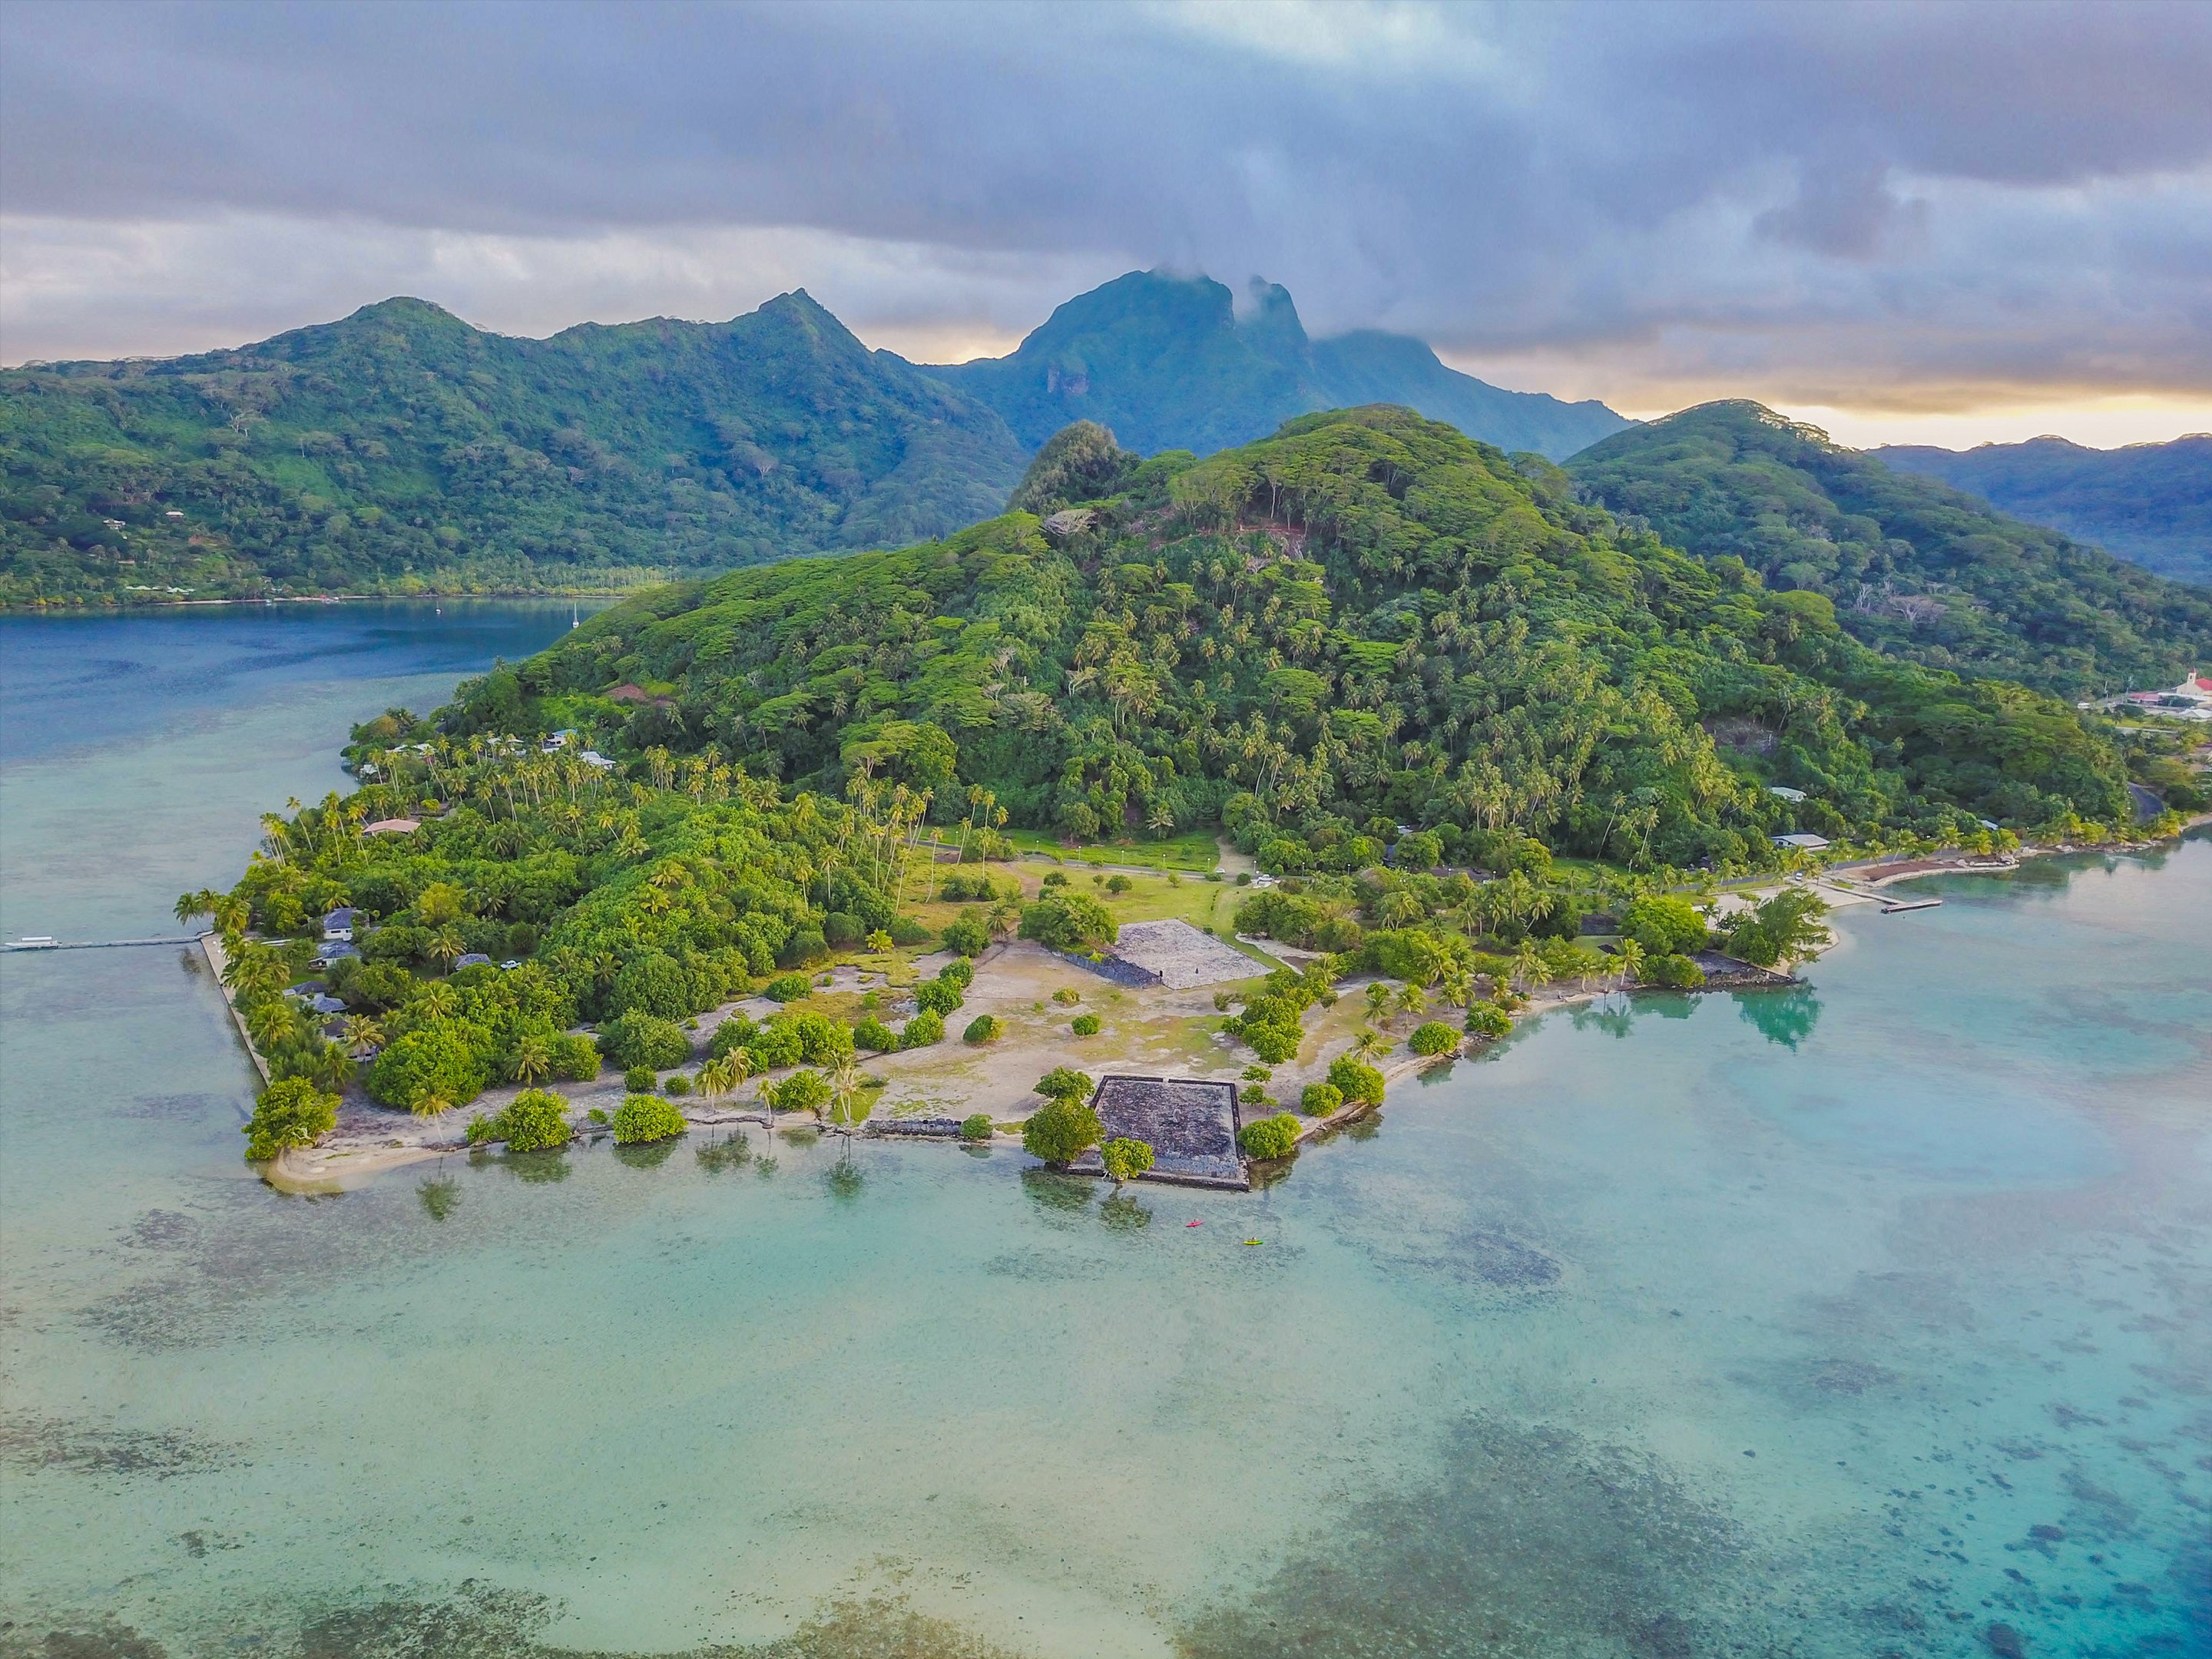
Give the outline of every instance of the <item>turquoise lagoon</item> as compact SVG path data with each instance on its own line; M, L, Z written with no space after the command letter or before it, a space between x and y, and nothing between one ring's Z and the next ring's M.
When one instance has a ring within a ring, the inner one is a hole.
M1142 1188L1119 1200L1000 1152L697 1137L672 1149L424 1164L331 1199L276 1195L238 1162L250 1077L209 979L173 948L0 960L0 1653L498 1655L566 1651L1066 1656L2168 1656L2212 1650L2212 843L2143 857L2044 862L2011 877L1926 883L1940 910L1838 916L1842 944L1793 994L1620 1000L1533 1024L1493 1054L1395 1090L1380 1121L1310 1151L1249 1198ZM264 808L341 785L332 755L348 722L552 636L567 607L483 606L5 623L5 928L88 938L159 931L178 890L232 878Z

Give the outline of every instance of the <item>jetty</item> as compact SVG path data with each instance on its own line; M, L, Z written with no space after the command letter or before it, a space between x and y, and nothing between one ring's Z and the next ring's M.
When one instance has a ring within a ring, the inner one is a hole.
M0 949L8 951L40 951L190 945L199 943L198 935L94 941L64 941L51 936L32 936L0 945Z

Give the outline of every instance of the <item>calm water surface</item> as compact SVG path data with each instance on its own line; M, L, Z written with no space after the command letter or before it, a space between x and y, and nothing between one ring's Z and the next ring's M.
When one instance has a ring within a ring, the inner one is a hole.
M421 1166L335 1200L275 1195L237 1161L249 1079L212 987L174 950L0 959L0 1643L93 1632L82 1653L493 1655L731 1647L780 1655L1596 1656L2191 1656L2212 1649L2212 843L2152 858L2076 862L1938 885L1943 908L1887 919L1853 910L1806 994L1647 1000L1540 1021L1489 1058L1395 1092L1381 1123L1304 1153L1285 1180L1248 1199L1146 1188L1118 1200L999 1152L741 1141ZM85 937L159 930L178 890L233 878L264 808L341 785L331 752L349 722L551 637L567 607L2 624L5 930Z

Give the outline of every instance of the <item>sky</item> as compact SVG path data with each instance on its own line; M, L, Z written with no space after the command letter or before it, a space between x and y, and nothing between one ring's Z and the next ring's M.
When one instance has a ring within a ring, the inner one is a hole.
M166 354L240 343L400 293L434 300L482 326L521 335L653 315L720 319L802 285L869 342L928 362L1004 352L1063 299L1130 269L1159 267L1286 284L1312 333L1379 326L1420 335L1471 374L1648 416L1717 396L1752 396L1856 443L2002 441L2048 432L2108 446L2212 427L2212 5L2133 4L1406 3L815 4L62 4L14 0L0 9L0 362Z

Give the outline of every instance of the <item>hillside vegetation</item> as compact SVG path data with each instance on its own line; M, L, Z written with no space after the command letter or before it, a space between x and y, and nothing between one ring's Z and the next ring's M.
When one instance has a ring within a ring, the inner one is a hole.
M1273 438L1199 462L1184 454L1115 462L1097 433L1038 462L1079 488L1113 477L1108 498L1075 505L1048 488L1024 488L1030 507L907 550L789 562L645 594L594 617L544 653L473 682L442 722L453 734L578 727L618 754L691 753L830 795L901 789L949 825L995 815L1083 840L1221 823L1273 868L1358 870L1376 863L1401 824L1437 832L1421 856L1539 870L1557 853L1629 866L1772 867L1772 834L1797 828L1863 839L1978 835L1981 817L2019 827L2126 817L2119 759L2063 704L2027 689L1886 658L1851 636L1823 593L1772 589L1744 562L1689 557L1649 530L1571 499L1557 474L1399 409L1301 416ZM659 698L636 707L605 696L630 684Z
M1929 447L1889 447L1869 452L1897 470L1936 478L1984 499L2002 512L2087 543L2168 577L2212 586L2212 434L2197 434L2167 441L2098 451L2052 436L1959 452Z
M2212 593L2159 577L2053 531L2022 523L1938 482L1897 471L1876 458L1832 444L1823 434L1747 401L1713 403L1614 434L1571 459L1566 469L1578 493L1709 561L1740 562L1774 588L1820 597L1852 635L1897 657L1958 672L2006 678L2075 699L2136 686L2169 684L2212 655Z
M56 365L0 373L0 599L153 597L179 587L201 599L289 592L527 591L616 585L760 562L799 550L908 543L996 512L1022 471L1024 451L995 415L889 354L871 352L802 291L724 325L654 321L572 329L544 342L488 334L422 301L396 300L240 349L166 361Z
M1299 413L1382 403L1404 405L1510 452L1525 450L1560 459L1629 423L1603 404L1503 390L1445 366L1422 340L1370 330L1310 341L1288 292L1279 285L1255 283L1247 314L1239 315L1230 289L1208 278L1131 272L1063 304L1009 356L924 369L997 409L1024 443L1034 448L1066 424L1084 418L1108 426L1142 454L1183 448L1203 454L1261 438Z

